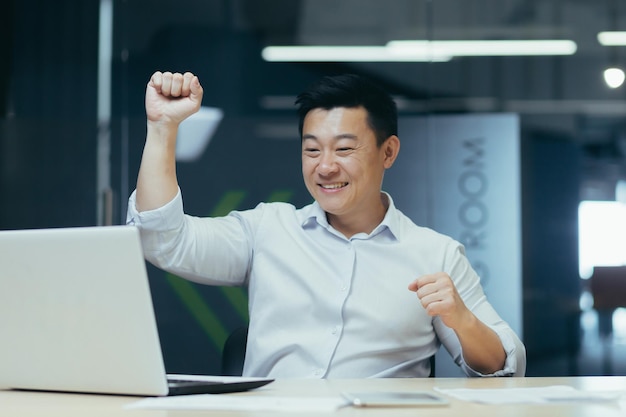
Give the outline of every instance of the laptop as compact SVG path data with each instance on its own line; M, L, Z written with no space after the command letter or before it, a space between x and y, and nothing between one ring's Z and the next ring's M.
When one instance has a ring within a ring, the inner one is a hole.
M137 227L131 226L98 226L88 227L15 230L0 231L0 387L17 389L150 396L235 392L253 389L270 383L272 379L189 375L166 375L146 269Z

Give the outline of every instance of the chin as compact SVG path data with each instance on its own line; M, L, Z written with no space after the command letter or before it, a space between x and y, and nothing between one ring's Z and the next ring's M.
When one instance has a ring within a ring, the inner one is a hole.
M322 210L328 214L334 215L338 215L341 211L340 207L337 207L337 206L333 204L329 204L327 201L326 203L323 201L317 200L318 203L322 209Z

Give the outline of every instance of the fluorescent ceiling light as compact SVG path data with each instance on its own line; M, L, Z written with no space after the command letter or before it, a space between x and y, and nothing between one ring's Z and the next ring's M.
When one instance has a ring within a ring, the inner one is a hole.
M424 62L437 61L439 62L451 60L451 56L446 56L430 54L411 54L401 53L397 54L385 46L267 46L262 51L262 56L264 60L271 62Z
M459 41L454 40L446 41L406 40L390 41L386 46L395 54L418 54L429 53L439 56L447 55L452 56L534 56L557 55L573 55L577 49L576 43L570 40L491 40L483 41L479 40Z
M621 46L626 45L626 31L607 31L603 32L598 32L597 37L599 43L604 46Z
M524 56L571 55L575 53L577 49L576 43L570 40L500 40L478 41L455 41L399 40L390 42L385 46L268 46L262 50L262 56L266 61L275 62L445 62L456 56Z

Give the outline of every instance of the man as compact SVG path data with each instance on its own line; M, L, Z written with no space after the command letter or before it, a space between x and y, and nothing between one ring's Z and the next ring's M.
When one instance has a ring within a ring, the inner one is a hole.
M300 209L285 203L261 203L255 209L233 212L222 218L200 218L183 215L182 198L176 179L175 143L178 124L200 108L203 90L197 77L190 73L154 73L146 88L147 136L136 189L129 201L128 223L140 226L146 259L157 266L191 280L210 285L248 285L250 325L244 372L245 376L346 378L429 376L430 360L441 342L468 376L523 376L525 371L525 349L520 340L489 304L459 242L415 224L395 207L392 198L381 190L385 170L392 166L399 152L396 105L387 93L358 75L327 77L297 98L302 148L302 171L306 187L316 202Z

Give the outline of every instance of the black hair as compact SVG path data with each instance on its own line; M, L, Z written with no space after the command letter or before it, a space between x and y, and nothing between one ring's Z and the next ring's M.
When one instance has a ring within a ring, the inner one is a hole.
M396 104L392 98L386 91L363 76L352 74L341 75L324 77L307 90L298 95L295 102L299 119L299 133L302 138L304 120L309 111L319 108L327 110L338 107L355 108L362 107L367 111L369 126L375 132L378 147L391 135L397 135L397 109Z

